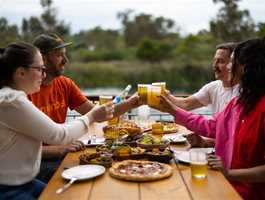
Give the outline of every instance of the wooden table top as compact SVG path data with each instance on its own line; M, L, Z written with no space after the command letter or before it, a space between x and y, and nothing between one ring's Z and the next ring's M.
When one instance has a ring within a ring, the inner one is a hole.
M241 199L239 195L221 173L217 171L209 170L206 180L195 180L191 178L190 169L188 165L180 164L176 165L172 162L170 165L173 167L174 171L171 177L161 180L150 182L145 182L141 183L124 181L110 177L108 170L101 176L88 180L74 183L74 184L61 194L57 194L54 192L68 182L61 177L61 174L65 167L75 166L79 164L79 155L86 153L90 153L95 152L95 148L87 148L83 151L74 153L69 153L65 158L56 172L39 198L41 200L55 200L59 199L68 200L125 200L152 200L193 199L200 200L227 199L232 200L237 199ZM178 150L183 150L187 149L187 145L179 145L174 147ZM98 135L103 132L97 131Z

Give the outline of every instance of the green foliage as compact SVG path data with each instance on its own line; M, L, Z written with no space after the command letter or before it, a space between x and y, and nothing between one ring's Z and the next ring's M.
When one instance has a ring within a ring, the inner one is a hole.
M87 49L81 48L83 49L78 49L71 53L71 57L73 61L85 62L98 61L108 61L123 60L125 56L125 55L122 51L116 50L111 51L103 50L95 51L91 51Z
M136 15L132 20L130 15L134 12L131 10L126 10L126 11L118 13L118 18L121 19L123 25L124 35L125 42L127 46L133 46L137 45L145 38L147 38L159 40L166 38L170 33L174 27L175 23L173 20L162 17L158 17L156 18L149 14L142 14Z
M118 30L104 29L100 27L96 27L89 30L83 30L76 34L70 35L70 26L63 21L57 20L57 11L52 5L53 0L40 0L43 10L40 16L32 16L27 19L23 19L21 29L15 25L10 25L6 19L0 16L0 46L5 46L9 43L22 39L31 42L35 36L44 32L56 32L64 37L65 41L71 41L75 44L68 48L69 57L72 64L66 72L66 75L71 76L82 88L105 87L122 87L130 83L135 87L139 83L148 83L166 81L169 89L188 92L193 92L212 79L211 61L215 51L215 46L219 43L234 41L240 41L253 36L265 37L265 23L261 22L255 25L247 10L239 10L237 3L242 0L213 0L214 3L223 3L215 19L210 22L210 31L202 30L196 34L192 34L180 36L178 28L173 20L162 17L156 17L152 15L143 13L133 16L133 10L127 10L118 14L122 24L122 29Z
M265 23L258 23L257 28L258 29L257 32L257 36L260 37L265 37Z
M141 60L153 62L161 61L166 59L170 58L172 50L172 47L168 44L161 42L149 39L144 39L140 44L138 50L137 48L136 57L139 58Z
M77 49L78 47L83 48L92 48L96 50L111 50L109 51L116 50L122 48L124 48L124 44L123 39L119 32L115 30L104 30L100 27L96 27L92 29L87 31L82 31L79 33L74 35L73 37L73 41L77 44Z
M179 63L180 62L184 63L187 65L195 65L199 63L207 61L211 61L215 51L215 47L217 43L210 33L206 32L201 32L196 35L191 34L179 41L175 51L175 56Z
M46 32L50 32L57 33L60 35L68 35L70 32L70 26L64 23L64 21L58 21L57 16L57 11L56 9L52 7L52 0L40 0L40 2L44 10L42 14L39 17L33 16L28 19L23 18L22 25L22 35L24 40L29 42L33 41L34 37L35 37L40 34Z
M78 84L84 88L107 87L124 87L124 85L131 84L133 85L134 89L136 89L138 83L150 83L155 82L166 81L169 89L173 91L178 91L193 92L200 88L202 85L211 80L211 70L208 68L200 66L193 66L179 65L174 62L164 62L153 64L148 62L130 61L131 62L123 61L117 62L101 62L79 63L72 63L66 71L66 75L74 79Z
M217 15L216 19L210 21L210 29L213 35L223 41L230 42L228 41L236 42L244 40L254 36L254 31L255 25L250 15L248 10L239 10L238 7L237 2L242 1L240 0L213 0L214 3L222 2L225 6L221 7Z
M18 27L15 25L9 25L9 24L6 18L2 17L0 17L0 39L1 37L0 43L0 47L4 47L5 46L9 43L19 40L20 38L18 30Z

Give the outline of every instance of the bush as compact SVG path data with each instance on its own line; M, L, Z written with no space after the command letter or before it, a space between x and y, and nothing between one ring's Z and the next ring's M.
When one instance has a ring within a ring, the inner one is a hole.
M149 39L144 39L140 44L138 48L135 56L141 60L153 62L157 62L160 61L167 59L171 56L172 48L171 46L165 43Z
M92 51L85 49L80 49L78 50L77 50L71 54L71 57L73 61L84 62L101 61L108 61L123 60L125 56L125 55L123 52L123 51L116 50L112 51Z

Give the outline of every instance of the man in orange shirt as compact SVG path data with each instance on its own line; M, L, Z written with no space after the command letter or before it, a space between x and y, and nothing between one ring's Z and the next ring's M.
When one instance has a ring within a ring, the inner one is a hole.
M57 123L65 123L68 108L75 110L82 115L85 114L92 109L94 105L83 95L78 87L71 79L64 76L63 75L65 67L68 61L66 54L66 47L73 44L64 42L63 39L55 34L41 34L35 38L33 44L38 47L42 55L44 63L46 67L46 77L43 81L39 92L29 96L30 100L41 110ZM69 146L50 146L44 145L42 153L43 157L41 166L41 170L38 178L45 182L49 180L61 161L59 158L63 158L66 153L70 151L79 151L84 145L79 141L75 141ZM125 102L115 106L115 117L131 109L137 105L137 98L132 97Z
M58 36L54 34L41 34L34 40L33 44L41 51L44 63L47 69L46 73L46 77L43 81L39 92L29 96L30 100L41 110L57 123L65 123L68 108L73 109L83 115L93 108L93 103L88 100L81 92L77 85L69 78L63 76L64 70L68 60L66 53L66 47L73 43L66 43ZM79 151L84 145L80 141L76 141L67 146L60 145L52 146L44 145L42 152L42 160L40 172L38 178L45 182L48 182L54 172L57 168L65 154L70 151Z

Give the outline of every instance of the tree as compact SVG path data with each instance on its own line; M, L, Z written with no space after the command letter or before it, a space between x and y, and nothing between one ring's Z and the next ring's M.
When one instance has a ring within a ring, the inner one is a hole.
M164 18L165 17L158 17L156 18L151 15L147 14L142 14L136 15L132 20L130 15L134 12L131 10L126 10L126 11L118 13L118 18L122 20L121 21L123 25L124 36L125 38L125 42L127 46L134 46L140 43L144 38L148 38L152 39L159 40L166 38L171 32L171 31L174 27L175 24L173 20Z
M120 46L120 41L119 43L120 38L120 34L117 30L113 30L109 29L105 30L100 27L96 27L92 29L87 31L81 31L77 34L73 35L76 42L77 46L88 48L90 48L94 50L108 50L112 51L118 49Z
M224 3L224 6L220 8L220 9L215 20L210 21L210 30L214 36L218 38L222 41L241 41L250 37L254 36L254 33L255 25L250 15L248 10L239 10L238 7L237 3L241 1L242 0L213 0L214 3L218 3L220 2Z
M257 30L258 28L257 32L257 36L260 37L264 37L265 35L265 23L258 23L257 26Z
M0 39L1 37L0 43L0 47L4 47L8 44L17 40L19 40L19 34L18 27L15 25L9 25L9 24L6 18L2 17L0 19Z
M141 59L141 60L153 62L158 62L166 59L170 57L173 48L168 44L161 42L149 39L144 39L140 44L137 50L136 54L137 58Z
M37 35L41 33L48 32L52 32L57 33L60 35L68 35L70 32L70 26L65 24L64 21L58 21L57 16L57 11L56 9L52 7L52 0L40 0L41 5L45 11L38 17L33 16L28 19L23 18L22 25L22 33L24 40L28 41L32 41L33 38Z

